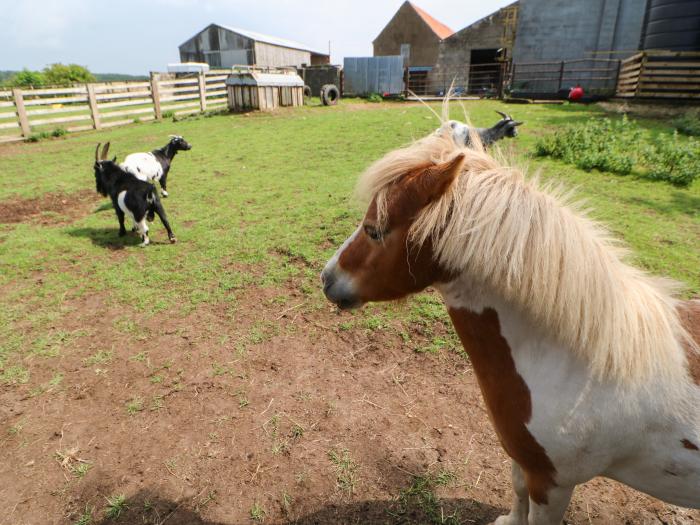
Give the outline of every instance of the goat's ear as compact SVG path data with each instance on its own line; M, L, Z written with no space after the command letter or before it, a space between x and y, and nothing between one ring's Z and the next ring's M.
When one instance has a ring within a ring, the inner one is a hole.
M110 142L107 142L103 148L101 154L101 160L105 160L107 159L108 151L109 153Z

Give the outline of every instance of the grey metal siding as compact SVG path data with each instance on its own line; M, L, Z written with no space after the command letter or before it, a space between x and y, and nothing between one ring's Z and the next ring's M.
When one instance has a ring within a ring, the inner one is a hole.
M344 62L344 93L354 95L366 95L372 93L380 93L399 94L404 91L404 77L403 57L399 56L363 57L345 57Z

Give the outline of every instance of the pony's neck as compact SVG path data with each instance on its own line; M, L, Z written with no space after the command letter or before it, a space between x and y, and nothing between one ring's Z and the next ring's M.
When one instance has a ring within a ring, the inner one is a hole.
M508 341L508 345L511 351L516 352L525 345L530 348L552 344L549 337L538 327L513 303L501 297L496 293L474 284L463 275L447 283L435 285L441 295L459 333L460 327L455 320L455 314L468 313L472 323L478 323L487 318L498 324L498 333ZM465 349L469 354L470 350L465 344ZM488 312L493 312L492 320ZM479 327L473 327L477 332Z

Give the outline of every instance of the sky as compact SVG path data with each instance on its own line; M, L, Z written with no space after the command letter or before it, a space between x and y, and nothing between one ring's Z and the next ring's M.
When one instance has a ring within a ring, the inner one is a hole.
M330 42L332 62L342 64L344 56L372 56L372 42L404 1L402 0L105 0L0 0L0 70L39 69L56 62L81 64L98 73L122 73L144 75L151 71L164 71L168 63L179 62L178 46L212 22L298 41L321 50L327 50ZM507 4L513 0L415 0L417 5L456 31Z

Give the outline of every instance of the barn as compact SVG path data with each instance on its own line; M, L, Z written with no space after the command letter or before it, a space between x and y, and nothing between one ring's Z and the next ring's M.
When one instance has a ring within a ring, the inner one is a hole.
M437 20L413 3L405 1L373 42L373 53L375 57L380 56L400 55L404 57L404 63L405 67L428 68L434 65L437 59L440 42L453 34L452 29Z
M434 67L430 72L424 89L412 78L416 93L429 94L445 91L454 80L456 89L469 93L480 93L491 90L500 85L505 71L505 65L511 56L515 37L519 2L514 2L471 24L451 35L440 43L437 59Z
M330 55L301 43L246 30L215 24L211 24L179 46L180 62L200 62L209 64L213 68L227 68L239 65L266 67L278 67L326 64L330 63Z

